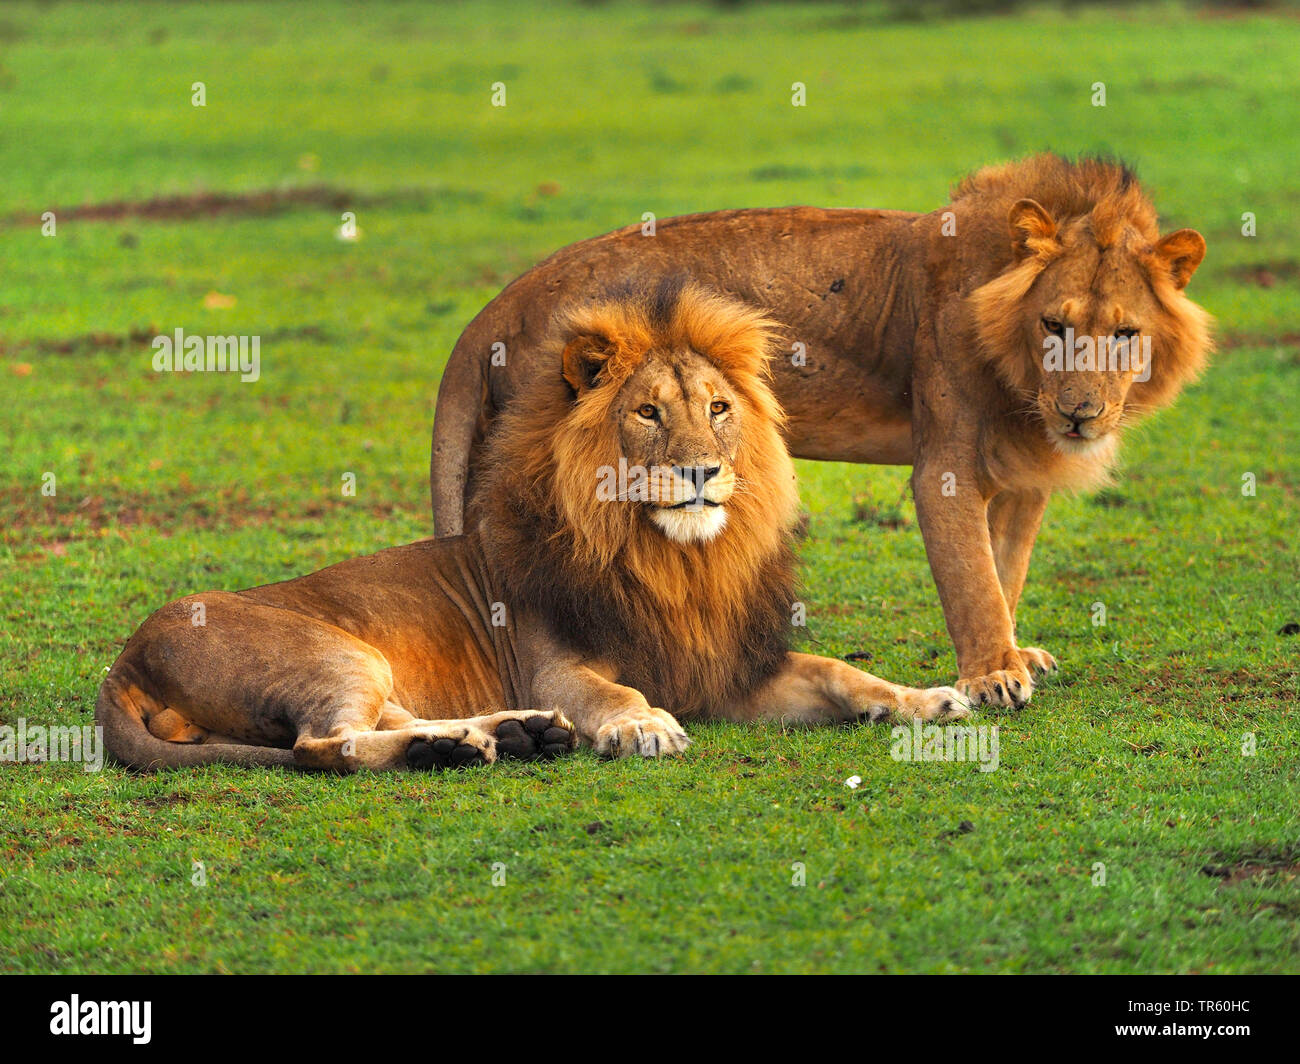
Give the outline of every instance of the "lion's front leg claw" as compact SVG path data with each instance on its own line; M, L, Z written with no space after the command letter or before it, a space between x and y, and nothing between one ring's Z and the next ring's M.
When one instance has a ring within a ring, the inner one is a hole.
M690 742L682 727L672 715L659 708L645 707L621 712L603 723L596 732L595 750L599 755L612 758L635 756L654 758L676 754L684 751Z
M966 719L972 715L966 699L959 691L951 687L940 687L928 689L910 689L900 696L897 715L908 720L917 719L929 722L936 722Z
M1039 648L1028 647L1030 648L1018 648L1017 652L1023 665L1029 670L1034 681L1044 675L1055 673L1059 671L1059 665L1056 659L1048 652Z

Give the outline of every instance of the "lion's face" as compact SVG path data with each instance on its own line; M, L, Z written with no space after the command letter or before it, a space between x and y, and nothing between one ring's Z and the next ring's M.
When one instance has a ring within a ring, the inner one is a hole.
M611 296L568 312L559 328L563 379L569 391L569 412L553 424L546 444L555 454L550 493L579 540L606 558L623 551L659 550L672 543L692 557L702 544L725 555L736 553L737 538L748 540L759 554L777 548L797 509L793 466L780 434L782 414L765 380L775 326L756 309L683 282L669 282L647 296ZM729 524L743 532L725 536Z
M622 386L612 412L617 422L622 455L636 476L643 476L646 490L629 496L628 503L642 506L647 520L676 542L708 542L726 526L728 503L737 487L734 462L745 412L737 395L719 370L694 351L682 350L652 354Z
M1158 282L1182 289L1204 254L1204 240L1191 230L1182 230L1151 246L1134 227L1122 227L1101 246L1087 217L1076 219L1059 229L1034 201L1021 201L1012 217L1012 228L1025 242L1017 246L1026 256L1040 256L1041 271L1016 306L1016 327L1038 373L1034 404L1051 442L1064 453L1092 451L1122 426L1133 389L1162 371L1158 362L1170 318L1152 288ZM1166 276L1154 278L1152 270L1168 271Z
M1103 251L1085 234L1078 234L1064 254L1046 267L1024 302L1022 323L1029 345L1041 356L1043 369L1035 402L1052 441L1063 450L1085 450L1117 429L1121 423L1128 394L1134 381L1151 370L1142 353L1157 324L1158 308L1138 260L1126 246L1114 246Z

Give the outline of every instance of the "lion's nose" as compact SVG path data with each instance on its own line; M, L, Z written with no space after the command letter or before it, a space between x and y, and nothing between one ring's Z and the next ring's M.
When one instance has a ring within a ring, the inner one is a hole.
M680 473L683 478L689 480L698 489L720 472L720 465L698 466L681 467Z
M1078 423L1098 417L1105 409L1105 403L1097 404L1090 400L1086 400L1077 404L1070 410L1065 409L1057 402L1058 413L1076 423Z

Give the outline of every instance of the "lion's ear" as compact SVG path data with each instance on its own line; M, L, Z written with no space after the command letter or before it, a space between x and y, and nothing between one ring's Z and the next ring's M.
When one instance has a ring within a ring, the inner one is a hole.
M1192 229L1184 228L1171 233L1162 238L1155 246L1155 253L1160 260L1165 263L1177 288L1181 289L1185 287L1203 259L1206 251L1206 242L1200 233Z
M601 335L585 334L570 338L563 349L562 360L563 377L577 395L593 387L600 372L613 352L611 341Z
M1043 249L1045 244L1055 238L1057 227L1051 215L1034 199L1021 199L1012 206L1009 215L1009 222L1012 234L1013 253L1017 262Z

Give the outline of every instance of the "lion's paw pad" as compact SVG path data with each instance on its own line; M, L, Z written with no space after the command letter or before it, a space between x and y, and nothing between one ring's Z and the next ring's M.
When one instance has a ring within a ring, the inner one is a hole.
M423 738L414 739L407 747L406 756L408 767L417 770L427 770L466 767L485 764L486 760L483 749L445 737L431 740Z
M520 720L513 719L502 722L495 731L498 756L526 760L549 759L561 756L573 750L576 744L576 734L569 722L562 717L547 713L538 713Z

